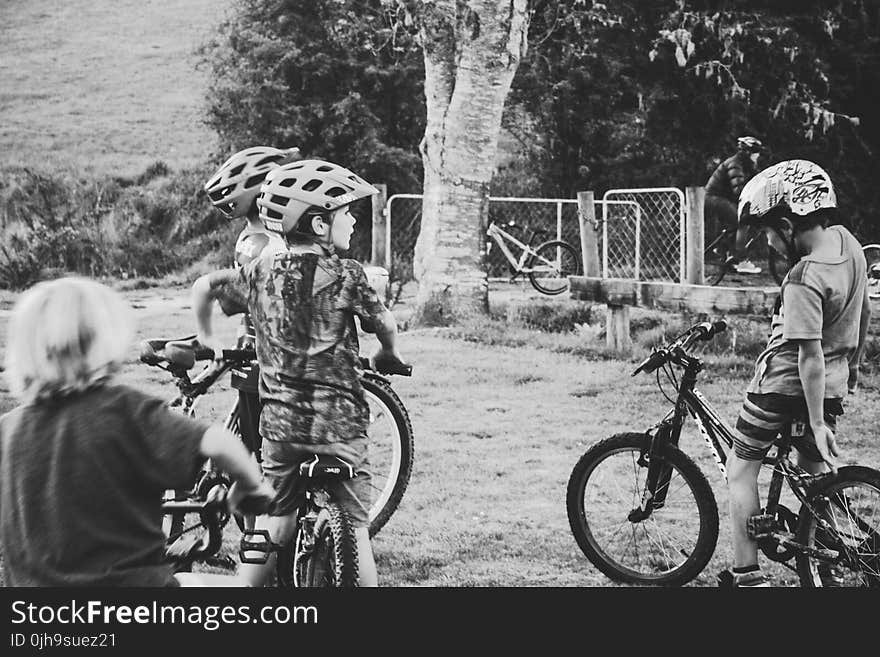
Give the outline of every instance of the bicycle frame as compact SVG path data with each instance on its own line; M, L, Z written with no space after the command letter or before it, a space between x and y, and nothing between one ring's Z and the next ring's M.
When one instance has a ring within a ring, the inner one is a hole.
M646 432L653 437L648 448L649 467L640 507L631 512L630 521L646 520L654 509L662 508L671 478L671 467L664 465L662 457L662 444L678 446L681 430L688 415L693 418L723 477L727 480L726 464L728 452L734 445L734 432L695 387L697 374L703 369L702 362L678 349L670 362L684 368L675 405L662 420ZM816 475L810 474L789 460L788 456L793 446L803 449L807 446L792 436L789 427L782 430L781 437L775 442L776 454L764 457L763 464L773 469L766 502L762 514L775 520L779 511L783 480L787 482L790 490L825 529L830 528L829 524L808 502L810 485L830 475L826 473ZM808 554L813 557L829 561L838 556L791 541L790 537L778 532L774 526L766 526L760 539Z
M509 233L492 223L487 230L486 234L496 242L510 264L518 274L527 274L537 270L524 266L528 258L537 256L537 252L529 245L522 242ZM512 242L517 247L522 249L522 253L518 260L506 243L506 241Z

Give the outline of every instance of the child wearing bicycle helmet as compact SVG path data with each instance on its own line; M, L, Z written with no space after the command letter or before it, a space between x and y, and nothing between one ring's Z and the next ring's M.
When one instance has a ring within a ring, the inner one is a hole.
M245 149L236 153L226 160L209 180L205 183L204 188L213 206L229 219L246 218L246 224L237 238L235 249L235 263L239 266L244 265L256 256L270 241L278 237L266 230L259 218L259 214L256 202L262 182L269 171L283 164L301 159L299 148L293 148L284 150L263 146L258 146Z
M0 543L7 586L113 586L242 585L236 578L186 574L177 579L165 557L165 536L162 529L162 497L166 488L189 489L205 459L211 458L237 481L230 498L233 505L245 494L267 493L255 463L235 436L218 425L209 426L168 409L163 402L114 380L127 355L134 332L130 309L117 294L102 284L73 276L38 284L20 296L11 314L6 352L6 374L10 389L21 405L0 417Z
M396 350L396 322L368 282L362 266L354 260L340 258L335 251L348 249L356 220L350 211L351 203L379 192L376 188L342 166L319 160L304 160L277 167L267 175L257 201L265 228L285 238L285 249L266 249L237 273L229 270L211 274L211 287L232 301L244 298L254 321L260 378L262 458L263 474L277 492L269 517L257 519L257 529L267 529L275 544L288 540L294 531L295 513L304 492L296 467L311 454L337 455L353 463L358 477L333 484L332 493L352 520L357 540L360 585L376 585L376 573L368 534L371 488L367 450L368 409L360 382L361 369L355 316L364 330L375 333L381 345L373 358L402 360ZM239 572L252 586L261 584L273 568L274 554L265 565L243 564ZM211 329L200 324L200 336Z
M235 244L234 267L241 267L259 255L265 247L284 248L284 241L278 234L267 230L261 221L256 203L262 182L269 171L285 163L296 161L302 157L298 148L282 150L265 146L258 146L245 149L231 156L206 183L204 188L213 206L230 219L246 218L246 224L240 233ZM253 325L242 298L238 304L231 302L229 297L211 289L211 273L196 279L192 287L193 310L200 325L210 326L214 302L219 301L226 316L243 313L242 322L237 335L237 348L253 348L255 337ZM232 387L239 390L240 425L243 439L253 452L259 454L258 422L260 409L257 386L257 371L253 368L236 368L232 373ZM206 334L199 336L200 343L219 354L224 345L210 337L210 328Z
M739 217L775 231L788 248L790 259L796 263L782 281L779 303L771 321L771 334L766 348L758 358L737 423L734 451L727 465L734 548L733 580L740 586L769 585L758 564L756 541L748 535L747 522L760 513L757 479L762 460L781 429L790 424L794 435L812 436L816 449L813 453L799 453L799 465L814 474L836 469L835 458L839 453L834 433L837 416L843 413L842 398L857 385L858 363L871 313L866 288L866 263L860 244L848 230L840 225L829 226L838 205L830 176L815 163L804 160L788 160L764 169L747 187L739 202ZM827 583L833 582L833 573L822 573Z

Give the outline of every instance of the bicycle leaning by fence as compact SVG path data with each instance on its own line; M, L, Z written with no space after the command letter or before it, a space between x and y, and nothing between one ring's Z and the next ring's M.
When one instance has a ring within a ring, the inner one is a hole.
M414 443L412 427L407 410L384 375L411 375L411 366L401 363L378 364L379 371L373 371L368 360L360 358L364 372L361 382L370 413L370 423L368 428L370 467L373 477L375 498L369 511L370 535L374 536L385 525L399 505L407 487L412 470ZM168 402L169 407L178 409L187 415L194 416L198 399L229 371L246 375L257 366L255 352L250 349L223 350L220 359L214 360L213 351L201 347L193 336L172 340L158 339L142 341L140 361L167 370L171 375L179 393ZM210 462L205 466L191 489L186 491L168 491L167 499L203 500L209 491L218 483L229 485L228 477L214 468ZM166 515L166 531L169 543L174 542L181 534L203 530L198 513L188 519L183 513ZM241 428L241 409L237 398L226 417L224 426L241 437L245 446L259 458L259 444L250 444ZM208 361L207 366L190 378L189 372L197 361ZM235 516L240 528L245 527L243 518Z
M707 565L715 549L719 531L717 503L704 473L679 447L680 434L687 415L692 416L725 479L726 452L733 446L733 431L695 388L697 374L704 368L700 359L686 352L698 341L707 341L726 328L724 322L704 323L694 326L643 361L632 374L657 372L658 387L661 367L678 390L673 407L658 424L643 432L618 434L594 444L579 460L570 476L567 489L567 512L572 532L581 550L600 571L615 581L646 585L683 585L695 578ZM791 448L818 456L818 451L796 422L775 441L775 450L763 460L772 473L763 513L749 520L749 531L767 557L796 571L802 587L817 587L833 580L841 586L880 586L880 472L863 466L841 466L836 474L810 475L790 459ZM797 514L779 502L784 481L801 504ZM679 383L675 376L673 365L684 369Z
M554 240L546 241L533 248L532 244L535 238L545 231L537 230L528 230L528 237L523 236L526 241L521 241L509 232L499 227L497 223L491 222L486 234L496 242L508 262L512 274L511 282L519 275L526 274L533 287L539 292L546 295L557 295L567 291L570 285L569 277L578 275L581 270L581 258L579 252L570 244L562 240ZM507 222L508 230L517 228L515 222ZM491 240L487 243L486 254L490 253L492 245ZM521 250L518 257L512 252L512 248Z

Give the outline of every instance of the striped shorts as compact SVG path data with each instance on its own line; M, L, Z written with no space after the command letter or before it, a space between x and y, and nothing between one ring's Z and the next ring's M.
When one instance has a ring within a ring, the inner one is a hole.
M804 437L808 443L813 441L805 398L772 393L766 394L748 393L736 423L737 434L735 438L734 449L739 458L752 461L762 460L781 430L788 424L802 424ZM838 398L824 399L824 419L826 424L832 431L836 431L836 418L843 413L842 400ZM809 459L813 457L808 450L805 454Z

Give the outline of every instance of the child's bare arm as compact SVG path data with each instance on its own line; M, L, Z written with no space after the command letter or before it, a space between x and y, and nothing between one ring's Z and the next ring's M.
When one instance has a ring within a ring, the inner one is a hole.
M853 393L857 389L858 383L859 372L858 368L863 350L871 315L871 310L870 299L866 288L864 295L860 319L858 342L857 347L849 362L848 392Z
M200 451L203 456L212 460L218 468L229 474L234 480L249 489L255 489L259 487L261 480L261 473L254 458L241 442L236 435L219 425L212 425L205 431L200 444Z
M192 287L191 298L193 311L196 317L197 331L200 342L206 346L216 348L213 337L212 320L212 310L214 301L218 301L225 314L231 315L247 311L247 292L241 279L239 272L233 269L226 269L206 274L198 278Z

